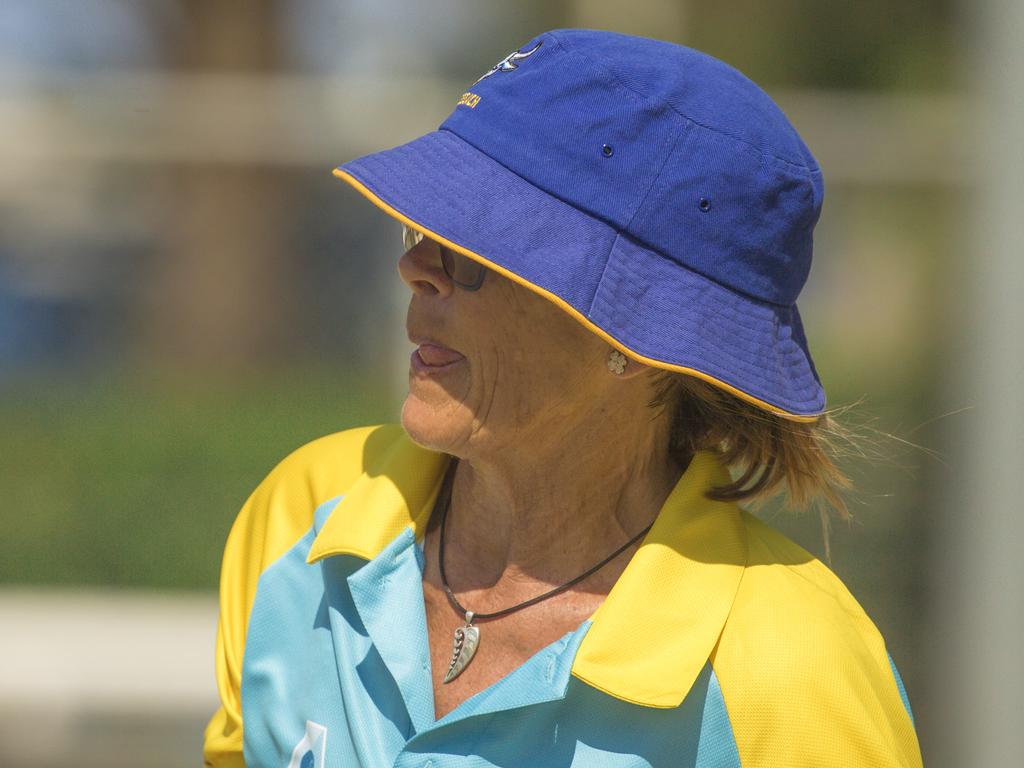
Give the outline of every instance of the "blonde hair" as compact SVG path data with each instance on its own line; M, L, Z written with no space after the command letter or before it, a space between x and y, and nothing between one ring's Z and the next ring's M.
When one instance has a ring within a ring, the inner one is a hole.
M709 499L750 503L756 508L783 491L788 497L788 505L798 511L813 506L817 507L822 526L826 560L831 563L828 506L846 522L853 518L840 492L852 488L852 482L836 465L834 458L841 454L840 445L856 443L855 434L834 417L842 408L829 409L813 422L796 421L774 414L740 399L720 388L688 375L657 368L649 380L654 394L648 405L657 411L654 418L671 408L669 452L683 462L697 450L709 450L719 454L725 465L740 475L732 483L713 488L707 494Z

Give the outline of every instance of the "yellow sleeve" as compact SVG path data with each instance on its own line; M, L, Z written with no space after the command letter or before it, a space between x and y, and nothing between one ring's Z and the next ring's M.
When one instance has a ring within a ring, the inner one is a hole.
M921 768L921 757L915 729L899 688L881 634L836 575L812 555L758 519L744 511L750 556L729 619L712 657L742 765L746 768Z
M219 592L220 608L216 645L216 680L221 704L208 723L204 736L204 765L213 768L235 768L244 765L242 741L241 679L247 627L259 577L265 569L288 551L311 527L316 508L324 502L343 494L362 473L364 464L363 448L370 433L380 430L397 435L401 432L401 425L380 425L347 430L318 439L298 449L286 458L261 482L242 507L228 535L222 561Z

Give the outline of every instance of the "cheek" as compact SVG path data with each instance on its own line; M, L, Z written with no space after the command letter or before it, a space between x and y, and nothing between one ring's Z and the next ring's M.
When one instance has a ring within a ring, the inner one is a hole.
M516 419L573 400L575 393L589 386L588 370L593 369L600 341L565 312L546 299L506 278L492 281L489 292L481 291L471 313L480 352L473 378L478 378L482 405L492 401L491 408L498 407L516 414Z
M529 303L514 300L505 305L480 327L486 332L486 344L491 350L497 371L489 371L499 377L498 385L502 384L501 380L523 382L542 377L559 353L557 345L547 332L542 321L534 312L528 311L531 307Z
M497 400L516 402L515 411L541 411L548 408L559 408L562 404L574 402L589 387L585 354L577 338L565 339L542 331L507 337L507 342L495 349L496 365L489 370L490 379L487 384L493 387Z

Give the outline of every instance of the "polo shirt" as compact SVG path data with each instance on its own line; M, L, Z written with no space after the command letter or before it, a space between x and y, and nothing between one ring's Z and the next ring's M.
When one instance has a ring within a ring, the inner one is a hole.
M397 423L345 430L303 446L278 465L248 498L229 533L222 565L216 663L221 704L204 731L206 766L287 766L291 768L429 768L509 766L620 768L644 766L816 766L921 766L921 759L910 704L881 634L843 584L821 561L736 504L707 500L705 490L731 481L729 471L714 451L698 451L666 499L652 527L597 611L572 630L440 719L435 719L423 591L423 538L450 456L417 446Z

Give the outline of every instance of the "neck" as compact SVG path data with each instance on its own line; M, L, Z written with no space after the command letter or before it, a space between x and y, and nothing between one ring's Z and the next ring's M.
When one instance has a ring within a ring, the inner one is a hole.
M560 429L557 442L546 446L528 440L512 449L462 457L454 474L445 534L445 569L451 587L458 590L486 589L506 595L562 585L608 557L653 522L684 468L669 457L663 430L652 430L649 421L633 425L579 424L568 432ZM607 593L640 542L636 543L579 584L579 588Z

